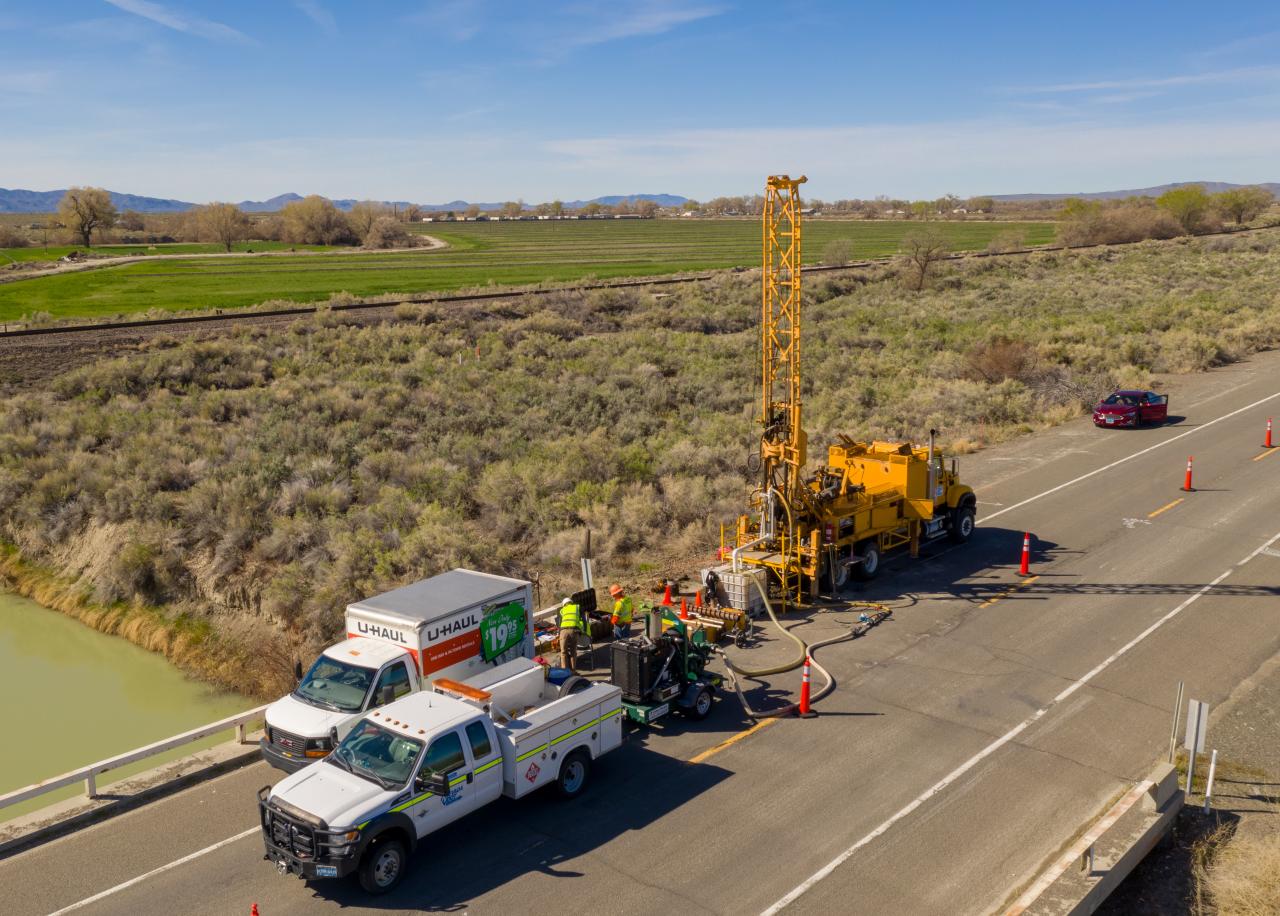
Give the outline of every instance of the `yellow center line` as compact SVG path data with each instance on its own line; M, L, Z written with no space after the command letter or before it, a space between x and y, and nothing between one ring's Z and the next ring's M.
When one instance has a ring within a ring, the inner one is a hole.
M1280 448L1271 448L1256 456L1251 460L1258 461L1277 451L1280 451Z
M999 594L984 602L977 607L981 608L986 608L1017 590L1026 586L1037 580L1040 576L1031 576L1014 584Z
M1148 518L1154 518L1183 502L1185 498L1178 498L1171 502L1148 514Z
M744 739L750 735L777 721L777 718L761 719L757 724L734 735L722 742L702 752L689 760L690 764L700 764L721 751Z

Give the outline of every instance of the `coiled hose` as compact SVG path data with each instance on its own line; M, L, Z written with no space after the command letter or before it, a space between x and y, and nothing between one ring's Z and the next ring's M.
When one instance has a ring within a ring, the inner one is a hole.
M729 681L748 717L754 719L774 718L792 715L798 712L798 702L771 711L757 711L751 708L739 683L739 676L752 679L790 671L804 664L806 657L826 681L821 689L811 695L810 703L816 702L830 693L835 687L835 679L825 667L812 656L816 650L842 641L856 639L891 615L893 611L884 605L868 602L850 602L850 607L858 606L874 608L874 613L860 615L859 621L851 625L848 632L823 640L809 644L780 623L765 590L757 578L754 583L762 598L767 614L776 628L799 647L799 654L794 660L770 667L755 669L742 668L734 663L722 650L716 649L725 662Z

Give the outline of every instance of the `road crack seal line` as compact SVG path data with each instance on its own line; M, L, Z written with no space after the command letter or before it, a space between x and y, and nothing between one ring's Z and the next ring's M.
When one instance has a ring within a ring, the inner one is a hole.
M1123 646L1059 692L1050 702L954 769L941 779L763 911L762 916L773 916L794 902L835 871L860 849L869 844L935 796L941 793L985 759L1016 738L1156 631L1227 578L1233 571L1272 546L1280 537L1278 533L1147 627ZM1278 392L1265 400L1279 396Z

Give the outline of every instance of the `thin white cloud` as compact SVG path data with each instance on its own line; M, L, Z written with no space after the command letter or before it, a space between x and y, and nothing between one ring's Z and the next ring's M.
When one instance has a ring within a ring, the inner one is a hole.
M58 78L57 71L45 69L24 69L22 70L8 70L0 71L0 86L4 86L4 92L22 95L42 95L53 89Z
M173 30L213 40L252 43L252 38L237 30L220 22L181 14L150 0L105 0L111 5L121 10L143 18Z
M311 19L314 24L329 36L335 36L339 33L336 21L332 13L315 0L293 0L294 6Z
M1240 38L1205 50L1192 55L1191 59L1202 65L1207 65L1212 62L1226 59L1233 62L1240 62L1242 58L1258 55L1260 51L1264 57L1273 57L1276 49L1280 47L1280 31L1270 31Z
M1019 87L1009 90L1014 93L1038 94L1077 93L1124 90L1161 89L1197 85L1250 82L1272 82L1280 80L1280 67L1268 66L1258 66L1200 73L1153 78L1140 78L1054 84L1041 86Z
M572 46L587 46L625 39L658 35L687 24L723 13L727 8L719 5L697 4L692 5L672 0L641 0L630 4L619 3L606 5L603 19L565 36L565 44Z
M428 3L420 12L408 17L408 21L427 26L435 35L446 37L456 42L467 42L481 31L482 5L478 0L436 0Z

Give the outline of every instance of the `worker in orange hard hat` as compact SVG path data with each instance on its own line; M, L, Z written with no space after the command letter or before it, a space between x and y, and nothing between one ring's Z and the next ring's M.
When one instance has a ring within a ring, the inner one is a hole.
M610 586L609 593L614 599L614 606L611 621L613 628L613 635L615 640L625 639L630 636L633 613L633 606L632 599L626 595L622 587L616 583Z

